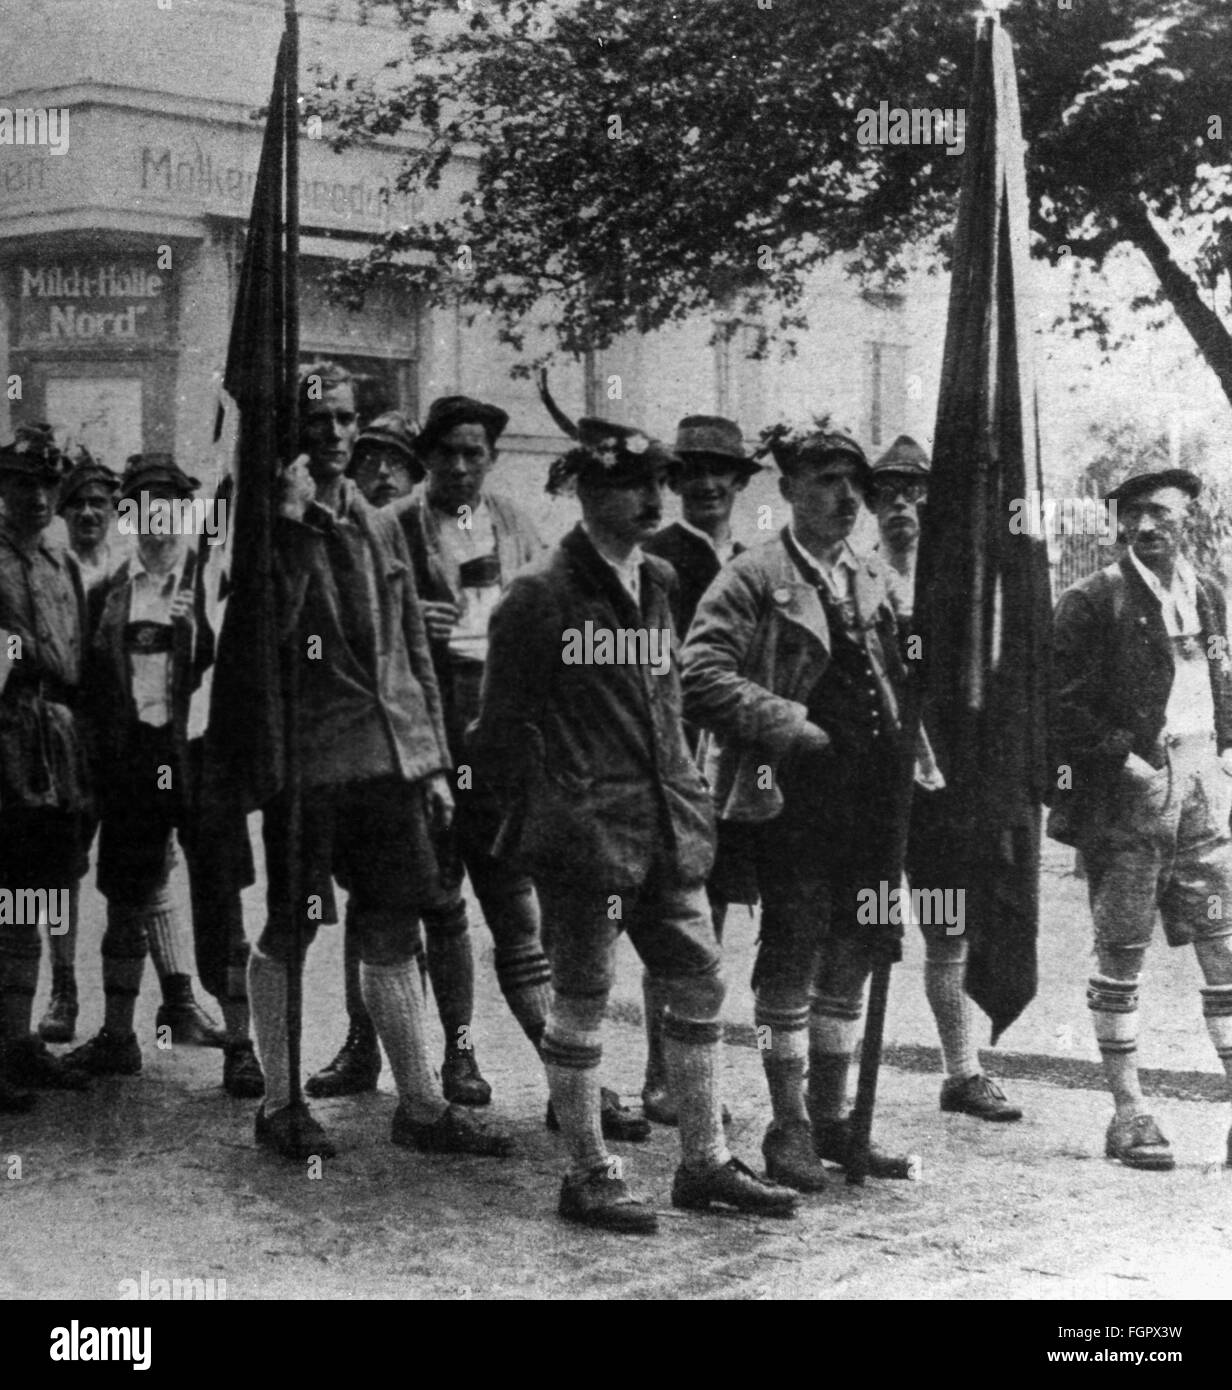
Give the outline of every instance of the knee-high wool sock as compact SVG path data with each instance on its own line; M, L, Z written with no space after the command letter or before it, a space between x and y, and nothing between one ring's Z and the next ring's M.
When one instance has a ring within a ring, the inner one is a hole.
M973 1035L973 1005L964 987L968 954L967 941L960 937L941 941L930 938L926 944L925 967L925 993L936 1022L947 1078L962 1079L977 1075L981 1070Z
M1118 1118L1125 1120L1147 1111L1140 1087L1137 1061L1138 1008L1139 1004L1138 977L1128 980L1119 980L1097 975L1089 979L1087 998L1106 1076L1114 1101Z
M255 949L250 954L248 970L248 991L257 1051L265 1076L265 1111L267 1115L285 1107L290 1102L290 1075L287 1045L287 971L282 963Z
M669 1009L664 1023L665 1051L670 1091L676 1104L683 1165L696 1173L708 1172L728 1162L730 1155L724 1140L721 1114L720 1077L722 1025L718 1020L696 1021L679 1017Z
M563 996L554 993L541 1048L552 1104L571 1158L570 1176L580 1177L608 1163L609 1155L601 1132L599 1068L602 1059L601 1026L606 1000Z
M418 966L414 959L394 964L361 963L361 982L366 1006L380 1040L384 1045L402 1104L416 1123L433 1123L448 1109L439 1080L428 1059L424 1025L425 1003Z

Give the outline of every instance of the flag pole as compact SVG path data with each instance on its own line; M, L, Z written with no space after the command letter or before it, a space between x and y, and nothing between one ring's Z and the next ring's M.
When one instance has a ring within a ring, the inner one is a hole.
M292 644L284 672L286 783L288 806L287 887L292 928L292 957L287 968L287 1050L290 1085L289 1102L293 1115L303 1109L301 1045L302 1040L304 928L306 904L302 858L302 775L298 745L299 673L300 651ZM286 135L284 209L285 238L282 293L283 341L284 465L299 453L298 388L299 324L298 290L299 229L298 86L299 34L296 0L284 0L286 47L283 124Z

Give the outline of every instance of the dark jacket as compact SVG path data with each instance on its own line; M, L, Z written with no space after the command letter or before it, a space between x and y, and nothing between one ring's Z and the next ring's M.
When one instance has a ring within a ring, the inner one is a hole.
M20 546L0 520L0 657L9 670L0 695L0 811L41 810L88 813L91 806L88 727L81 710L80 689L84 663L87 628L87 602L79 568L68 550L43 537L32 547ZM11 638L20 643L20 658L9 663Z
M681 641L685 640L700 599L721 569L721 561L713 546L677 521L658 531L643 547L645 552L667 560L676 572L678 583L674 608L677 632ZM740 554L744 548L736 544L734 554Z
M305 785L335 784L395 776L411 782L450 768L440 698L406 544L398 521L385 509L372 509L347 479L341 518L313 502L300 522L280 517L276 533L281 636L310 658L301 662L300 703L301 763Z
M640 885L656 862L687 884L703 882L712 864L714 829L709 793L685 743L674 641L668 671L658 676L647 665L566 665L563 655L570 630L583 632L588 621L597 629L670 629L673 572L663 560L646 556L641 569L641 613L580 526L511 582L492 618L480 716L470 745L478 776L491 777L506 798L507 816L497 848L515 854L536 877L587 882L612 890Z
M784 808L776 770L808 720L806 701L830 663L831 639L826 614L815 587L802 576L781 534L728 563L701 601L681 657L686 717L715 734L719 747L714 793L720 818L737 822L774 819ZM857 617L867 631L869 656L887 708L895 712L906 676L898 647L899 629L887 590L884 566L875 558L862 557L854 580Z
M1127 556L1075 584L1062 595L1054 614L1052 683L1049 706L1050 762L1057 772L1050 796L1049 836L1085 848L1106 834L1126 757L1131 751L1157 769L1165 765L1161 739L1175 670L1174 657L1158 601ZM1207 656L1213 698L1216 744L1220 752L1232 745L1232 679L1227 650L1226 606L1222 591L1212 579L1199 575L1195 594L1203 649Z

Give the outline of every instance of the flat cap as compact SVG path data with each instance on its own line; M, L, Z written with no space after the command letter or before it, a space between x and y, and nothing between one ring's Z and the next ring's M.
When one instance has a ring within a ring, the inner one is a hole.
M508 423L508 414L497 406L464 396L457 395L438 398L431 403L425 422L415 441L415 447L421 457L443 436L459 424L477 423L483 426L490 445L494 446Z
M1197 498L1202 489L1202 480L1187 469L1173 468L1135 475L1123 481L1107 495L1105 500L1125 504L1146 493L1169 487L1180 489L1192 500Z
M17 426L13 442L0 448L0 470L37 477L47 482L57 481L65 470L65 457L55 442L53 426L39 422Z
M171 454L162 452L129 455L121 486L121 499L133 498L142 491L156 485L168 485L184 496L189 496L200 488L199 480L186 474L175 462Z

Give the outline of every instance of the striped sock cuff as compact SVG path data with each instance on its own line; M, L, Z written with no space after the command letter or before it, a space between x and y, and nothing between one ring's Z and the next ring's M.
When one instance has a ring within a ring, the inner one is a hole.
M1088 1004L1093 1016L1093 1026L1100 1052L1106 1055L1132 1055L1137 1049L1138 1015L1138 980L1116 980L1100 976L1092 976L1089 981L1087 995Z
M1118 980L1100 976L1091 976L1088 982L1087 997L1088 1005L1092 1012L1113 1013L1134 1013L1139 1007L1139 977L1129 980Z
M550 1025L543 1037L541 1053L545 1065L552 1065L568 1070L579 1070L598 1069L602 1060L602 1045L598 1042L585 1042L577 1037L569 1038L554 1034Z
M722 1041L722 1023L717 1020L692 1020L679 1017L669 1008L664 1018L664 1034L665 1038L681 1043L699 1046L713 1046Z
M806 1032L809 1026L810 1010L808 1004L795 1008L772 1007L757 1000L755 1004L754 1016L755 1024L769 1027L774 1032Z
M1204 986L1201 990L1204 1017L1208 1031L1218 1056L1225 1066L1232 1064L1232 985Z
M527 948L516 948L508 952L497 952L495 966L498 983L504 993L550 984L551 974L548 958L540 948L534 946Z
M853 998L849 997L815 994L811 1000L810 1013L812 1019L823 1018L846 1022L858 1023L862 1013L863 1002L862 992Z

